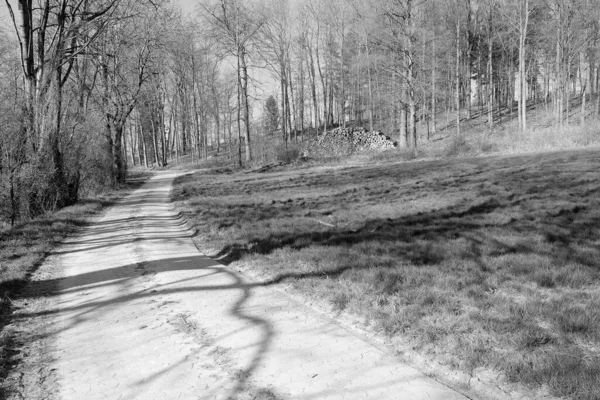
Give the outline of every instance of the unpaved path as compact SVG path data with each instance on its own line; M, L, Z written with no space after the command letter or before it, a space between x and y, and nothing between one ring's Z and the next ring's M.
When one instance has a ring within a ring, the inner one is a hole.
M30 288L32 307L25 301L19 314L20 321L37 327L26 348L25 369L17 378L22 384L14 398L41 399L348 399L461 399L465 397L403 364L326 318L306 308L278 291L252 283L200 253L191 240L192 234L168 202L174 173L161 173L111 209L90 227L57 250L40 269ZM34 300L53 287L58 289L57 294Z

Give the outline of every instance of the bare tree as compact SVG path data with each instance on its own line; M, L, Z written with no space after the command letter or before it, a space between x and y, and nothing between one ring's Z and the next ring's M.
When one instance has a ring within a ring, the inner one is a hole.
M155 75L159 73L159 61L161 52L164 48L160 31L156 27L167 23L166 11L157 4L150 6L132 1L120 9L119 22L112 24L105 31L95 47L98 56L95 60L101 79L98 88L98 104L105 116L106 130L107 150L112 160L111 174L115 182L122 182L126 177L127 168L126 159L122 146L124 128L129 117L139 101L146 83Z
M15 2L5 0L15 29L19 45L24 83L25 96L22 109L22 133L27 143L29 158L36 165L39 172L45 174L51 170L51 175L31 186L29 198L30 214L42 212L46 209L64 206L77 200L77 192L79 185L79 171L68 171L68 167L64 165L64 144L61 135L63 131L65 114L63 99L64 89L72 72L75 61L79 56L87 53L90 47L101 35L111 18L120 0L103 0L94 2L67 0L53 1L45 0L36 5L30 0L19 0ZM19 18L15 15L13 4L18 4Z
M248 87L248 50L264 22L250 7L239 0L220 0L216 2L203 5L203 9L213 29L213 39L219 43L226 52L235 57L238 82L239 97L238 104L238 120L241 120L243 115L244 127L245 157L247 162L251 161L250 134L250 117ZM241 140L240 141L239 162L241 167ZM241 138L241 131L238 127L238 134Z

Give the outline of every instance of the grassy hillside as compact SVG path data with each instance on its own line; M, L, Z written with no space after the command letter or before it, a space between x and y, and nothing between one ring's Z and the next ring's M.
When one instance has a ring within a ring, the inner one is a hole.
M540 151L561 150L594 146L600 146L600 129L597 118L590 114L582 125L580 110L573 113L570 119L572 123L559 129L555 125L551 105L547 109L543 103L530 105L528 116L528 129L524 132L518 132L518 123L516 114L510 114L507 109L502 117L496 117L494 127L490 129L487 124L488 120L485 114L474 113L470 120L463 119L461 123L461 131L459 136L454 121L448 123L442 116L438 116L438 125L439 129L436 134L432 134L428 141L426 126L420 125L420 149L422 153L434 156L446 156L488 154L496 153L511 154ZM450 118L456 118L454 112Z
M207 170L179 179L173 194L199 232L197 243L223 262L259 274L267 286L285 281L299 291L337 310L361 317L364 323L399 346L408 341L414 349L455 369L476 375L483 370L498 371L505 380L539 388L545 385L555 395L581 399L600 398L600 159L596 149L518 155L397 162L390 156L362 166L339 166L287 169L263 173L218 173Z

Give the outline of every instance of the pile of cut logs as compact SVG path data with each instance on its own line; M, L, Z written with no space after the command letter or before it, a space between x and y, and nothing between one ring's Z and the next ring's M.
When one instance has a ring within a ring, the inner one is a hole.
M395 148L396 144L391 139L379 131L368 131L361 127L358 128L336 129L320 134L314 139L309 142L301 151L301 157L307 158L309 157L314 158L335 157L344 156L367 151L382 151Z

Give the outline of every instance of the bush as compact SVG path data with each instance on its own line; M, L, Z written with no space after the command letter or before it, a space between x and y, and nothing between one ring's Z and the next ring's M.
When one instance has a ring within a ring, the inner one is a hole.
M300 155L300 143L290 141L286 144L281 137L273 135L263 136L258 136L257 134L251 143L251 147L253 162L253 167L257 167L263 165L278 163L288 164L296 161Z
M448 157L453 157L461 155L467 154L471 151L471 147L463 135L454 137L450 142L443 152L443 156Z
M296 161L300 156L300 146L296 143L286 145L278 145L275 151L275 155L276 161L281 163L288 164Z

